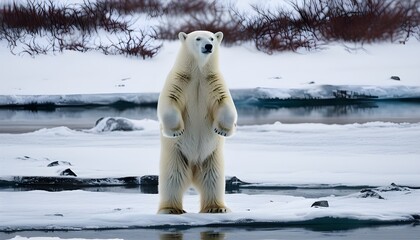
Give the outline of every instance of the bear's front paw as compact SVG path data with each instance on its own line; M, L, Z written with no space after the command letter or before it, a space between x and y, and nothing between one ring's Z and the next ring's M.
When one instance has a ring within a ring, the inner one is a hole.
M213 208L207 208L200 211L202 213L228 213L232 211L228 208L224 207L215 207Z
M215 133L225 137L227 137L231 136L234 132L236 127L236 123L234 123L232 128L228 128L224 127L220 124L216 124L213 126L213 130Z
M164 111L161 112L163 112L159 117L161 124L162 132L163 136L170 138L175 138L181 136L184 132L184 123L182 117L180 113L177 109L173 108L169 108Z
M166 129L164 128L162 132L163 134L163 136L170 138L176 138L184 134L185 129L181 128L183 129L172 130L174 129Z
M231 136L235 131L236 127L237 118L237 114L235 108L229 105L221 105L215 115L213 126L213 131L218 134L225 137Z
M163 208L165 209L160 209L158 212L158 214L182 214L186 213L186 211L182 209L172 208Z

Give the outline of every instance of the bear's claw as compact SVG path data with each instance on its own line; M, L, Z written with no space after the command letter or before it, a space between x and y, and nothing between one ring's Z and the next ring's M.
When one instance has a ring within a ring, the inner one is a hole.
M223 207L217 207L213 208L208 208L201 211L201 213L226 213L231 212L230 209Z
M214 132L220 135L225 137L228 136L228 132L230 131L220 129L214 128Z
M227 127L226 127L220 123L214 123L213 126L213 130L215 133L224 137L228 137L232 135L235 131L237 124L236 126L236 122L231 125L233 126Z
M158 214L182 214L186 213L186 211L182 209L170 208L164 208L166 209L162 209L158 211Z
M173 137L177 137L183 135L183 134L185 130L183 128L181 131L177 131L173 133Z
M185 130L186 129L182 129L180 130L164 130L163 133L164 136L170 138L176 138L184 134Z

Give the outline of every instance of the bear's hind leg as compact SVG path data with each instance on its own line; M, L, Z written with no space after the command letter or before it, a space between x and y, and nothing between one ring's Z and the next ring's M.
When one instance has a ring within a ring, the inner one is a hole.
M182 199L184 193L191 183L192 173L187 160L179 150L175 150L173 151L162 155L158 187L159 189L160 201L158 213L161 214L180 214L187 213L183 209Z
M205 160L200 168L196 168L193 174L193 182L197 189L200 193L201 202L201 206L200 213L223 213L230 212L230 209L227 208L224 201L225 187L225 182L223 160L222 155L220 150L217 150Z

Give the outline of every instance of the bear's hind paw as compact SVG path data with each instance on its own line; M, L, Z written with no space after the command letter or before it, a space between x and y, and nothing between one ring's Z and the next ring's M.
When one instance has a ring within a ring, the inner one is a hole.
M160 209L158 212L158 214L182 214L186 213L186 211L182 209L170 208L163 208L165 209Z
M202 213L227 213L231 212L229 208L223 207L217 207L213 208L209 208L199 211Z

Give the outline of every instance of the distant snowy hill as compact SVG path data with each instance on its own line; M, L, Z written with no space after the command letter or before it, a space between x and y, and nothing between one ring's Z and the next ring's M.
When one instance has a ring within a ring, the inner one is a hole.
M252 46L222 47L220 59L222 71L235 99L260 98L334 98L333 91L344 90L354 93L372 95L381 98L420 98L420 63L417 58L420 51L420 42L413 41L404 45L385 43L364 46L364 50L349 52L340 44L328 46L322 51L268 55L254 50ZM118 56L105 56L99 53L90 52L86 53L71 52L55 55L31 57L11 55L4 42L0 42L0 65L2 66L0 96L0 105L38 103L54 103L59 105L84 104L108 104L117 101L126 101L136 103L146 103L156 101L166 76L173 64L179 46L179 42L165 42L162 51L155 59L143 60ZM392 80L393 75L401 80Z

